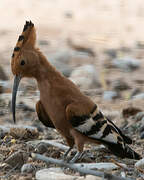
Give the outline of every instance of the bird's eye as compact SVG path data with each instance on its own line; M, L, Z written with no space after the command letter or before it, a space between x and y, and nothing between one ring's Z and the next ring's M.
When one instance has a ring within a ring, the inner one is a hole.
M24 64L25 66L25 61L23 59L20 64L23 66Z

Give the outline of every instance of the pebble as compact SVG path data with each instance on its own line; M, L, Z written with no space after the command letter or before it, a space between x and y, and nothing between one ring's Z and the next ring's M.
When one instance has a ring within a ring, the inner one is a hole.
M112 100L117 98L118 97L118 93L114 91L104 91L103 95L103 99L106 100Z
M135 167L141 168L144 169L144 158L140 160L135 163Z
M43 154L43 153L47 152L47 147L46 143L40 142L40 143L36 145L35 151L38 153Z
M141 121L144 116L144 112L139 112L135 115L134 120L137 121Z
M115 67L120 69L126 72L130 72L135 70L139 68L140 66L140 61L136 59L129 57L125 57L121 58L117 58L112 61L112 65Z
M130 88L128 84L121 79L119 79L114 81L113 81L111 86L112 86L113 89L117 91L122 91L126 90Z
M106 54L111 58L116 58L117 54L117 50L115 49L108 49L103 52Z
M135 88L131 91L130 98L134 98L132 97L135 96L141 92L140 88Z
M58 180L56 179L61 180L75 180L77 176L69 175L64 174L61 168L47 168L49 169L44 169L37 171L35 176L36 180Z
M69 79L79 87L82 89L87 89L96 87L100 87L100 82L98 77L98 73L94 65L87 64L89 65L85 65L75 68L72 72Z
M144 93L140 93L132 97L132 99L139 100L144 99Z
M29 163L25 164L24 163L22 167L21 168L21 172L22 174L27 173L33 173L36 169L34 165Z

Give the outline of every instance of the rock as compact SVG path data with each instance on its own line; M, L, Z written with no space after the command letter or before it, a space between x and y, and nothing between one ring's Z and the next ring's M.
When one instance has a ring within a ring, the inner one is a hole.
M111 100L115 99L119 97L117 92L113 91L104 91L103 98L105 100Z
M141 120L141 124L139 130L141 132L143 132L144 130L144 118L143 116Z
M4 138L4 136L10 132L10 129L4 126L0 125L0 139Z
M78 67L74 70L72 72L69 79L73 82L78 86L83 89L87 89L96 87L100 87L100 82L98 78L98 74L96 68L92 65L85 65Z
M117 91L121 91L126 90L130 88L128 84L121 79L120 79L113 81L111 85L113 89Z
M29 163L25 164L24 163L22 167L21 168L21 172L22 174L27 173L33 173L36 169L34 165Z
M144 99L144 93L139 93L141 94L138 94L132 97L132 99L139 100Z
M135 70L139 68L140 66L140 61L136 59L129 57L125 57L121 58L117 58L112 61L112 65L115 67L120 69L126 72L130 72Z
M44 169L37 171L35 176L36 180L58 180L56 179L61 180L72 180L76 179L77 176L69 175L64 174L61 168L47 168L49 169Z
M130 96L130 98L134 98L132 97L140 93L141 92L140 88L134 88L131 93Z
M139 121L141 121L144 116L144 112L139 112L135 115L134 119L136 122Z
M135 167L138 168L136 167L143 169L144 169L144 158L140 160L135 163Z
M18 152L15 152L8 157L5 161L5 163L6 163L13 167L17 166L17 168L21 168L23 164L27 161L28 157L28 154L24 152L20 151L16 151Z
M38 153L42 154L46 152L47 152L47 144L43 142L40 142L40 143L36 145L35 151Z
M111 57L109 58L116 58L117 54L117 49L108 49L103 52L109 56Z
M5 72L1 66L0 67L0 80L5 80L3 81L8 80L8 78Z
M144 132L141 132L140 134L140 138L143 139L144 139Z

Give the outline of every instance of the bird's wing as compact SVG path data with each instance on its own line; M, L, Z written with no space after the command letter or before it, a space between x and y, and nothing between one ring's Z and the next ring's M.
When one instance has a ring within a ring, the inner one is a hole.
M36 104L36 111L39 119L46 127L55 128L55 127L52 122L45 110L41 102L42 101L38 101Z
M134 151L127 145L125 144L129 144L131 143L131 139L123 134L119 128L111 121L104 116L101 111L99 111L96 105L91 108L91 111L82 114L77 110L76 112L76 107L74 105L70 105L67 109L67 113L69 113L70 114L66 116L69 117L69 120L74 129L75 129L83 134L88 137L93 139L97 141L99 141L105 145L116 155L124 158L125 157L131 158L138 159L140 158L139 154L138 154ZM87 108L86 105L83 109ZM78 109L80 109L78 105L77 108ZM80 107L82 108L82 103Z

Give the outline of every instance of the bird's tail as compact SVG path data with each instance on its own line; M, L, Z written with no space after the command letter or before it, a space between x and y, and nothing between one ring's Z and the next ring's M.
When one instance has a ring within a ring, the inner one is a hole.
M134 159L138 160L142 158L141 156L127 145L123 145L125 146L123 148L122 144L107 143L105 144L111 152L117 156L122 157L120 158L125 158Z

